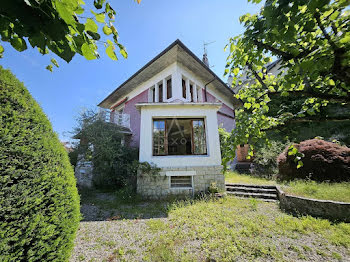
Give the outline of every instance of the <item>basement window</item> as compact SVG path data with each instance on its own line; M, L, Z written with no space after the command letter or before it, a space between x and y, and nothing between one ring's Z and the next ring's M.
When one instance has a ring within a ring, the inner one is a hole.
M192 188L192 176L171 176L170 179L171 180L170 183L171 188Z

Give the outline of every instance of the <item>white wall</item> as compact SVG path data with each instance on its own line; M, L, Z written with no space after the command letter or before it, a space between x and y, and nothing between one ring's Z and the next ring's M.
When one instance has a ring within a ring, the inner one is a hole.
M157 83L170 76L172 76L172 98L163 101L170 102L176 100L180 100L187 101L182 96L182 76L192 81L194 84L204 90L204 85L206 84L189 70L179 64L175 62L169 66L159 73L140 85L128 94L120 99L113 104L116 105L126 97L130 100L144 91L150 88L155 86ZM214 96L231 108L233 109L233 105L231 100L221 94L210 86L207 87L207 91Z
M174 103L159 105L153 103L151 104L141 104L138 106L141 110L141 122L140 145L140 152L139 157L141 161L153 162L160 167L174 167L197 166L206 166L221 165L221 156L217 120L217 112L222 105L217 103L207 104ZM154 156L152 151L153 121L153 117L163 117L200 118L204 118L205 122L207 150L208 154L204 156L189 155L183 156Z

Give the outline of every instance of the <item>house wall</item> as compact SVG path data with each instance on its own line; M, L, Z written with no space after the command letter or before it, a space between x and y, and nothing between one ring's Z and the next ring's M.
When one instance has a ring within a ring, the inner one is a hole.
M219 166L208 166L192 167L194 166L176 168L170 167L166 168L162 168L158 175L154 176L143 174L139 171L137 178L137 190L138 194L148 198L157 199L162 198L173 195L182 196L192 196L198 194L202 192L207 192L209 187L211 183L215 182L220 192L225 190L225 179L222 173L222 165ZM193 182L193 188L171 188L170 183L170 178L169 173L185 173L188 172L192 172Z
M176 166L180 167L193 166L214 166L221 165L221 156L217 120L217 111L221 104L195 104L191 103L185 104L177 104L166 104L161 105L157 104L148 105L141 108L141 121L142 131L140 135L140 144L141 144L139 157L141 161L153 162L159 167L163 167ZM153 117L177 117L200 118L204 118L205 122L206 134L207 150L208 154L203 156L196 155L178 156L154 156L152 151L153 147L152 143L153 129Z
M111 108L115 105L116 105L126 97L128 97L129 102L132 99L147 90L147 94L149 89L149 88L154 86L155 84L169 76L174 74L175 73L177 68L176 63L174 63L169 66L159 73L151 77L132 91L125 96L116 101L115 102L111 107ZM147 98L145 102L149 101L148 100L148 95Z
M135 106L138 103L143 103L148 101L148 90L145 90L136 96L126 102L125 101L124 113L126 114L130 114L130 127L132 134L130 145L134 147L139 147L140 133L141 115L139 111Z
M235 115L233 109L228 106L219 99L210 93L211 92L207 90L207 101L210 102L218 102L222 103L222 105L218 112L218 126L222 126L227 132L231 132L235 127L235 118L234 120ZM204 89L203 91L203 98L204 96ZM220 112L223 113L225 114L220 114Z
M144 103L148 102L149 90L154 84L171 75L173 77L173 97L167 102L173 102L180 99L187 103L188 101L182 98L182 90L181 77L184 76L192 81L201 88L202 96L204 100L204 87L205 83L196 77L193 73L182 66L181 64L174 63L158 74L152 77L127 95L128 99L125 103L124 112L126 114L130 114L130 128L132 132L132 136L130 145L136 147L140 147L140 136L141 116L139 110L134 106L138 103ZM235 126L233 107L232 103L230 104L229 100L222 97L220 95L217 91L208 87L207 94L207 98L208 102L214 102L218 101L222 103L222 105L217 115L217 120L218 126L223 126L229 133ZM114 105L116 105L126 98L126 96L118 100ZM224 113L225 115L219 113L220 112ZM181 88L175 88L177 86ZM225 116L227 115L232 117Z

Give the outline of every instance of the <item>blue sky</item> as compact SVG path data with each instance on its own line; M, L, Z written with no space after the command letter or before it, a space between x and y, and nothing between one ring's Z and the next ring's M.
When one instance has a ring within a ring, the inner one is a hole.
M120 41L126 48L129 55L128 59L121 58L117 61L113 61L105 55L104 49L100 49L101 59L88 61L77 54L69 64L57 58L60 68L54 68L53 74L45 69L53 55L47 55L43 56L29 46L28 50L20 53L14 50L7 43L2 44L5 49L4 58L0 59L0 64L4 67L10 69L25 85L50 119L54 129L59 135L61 140L69 140L69 133L75 125L75 119L83 108L93 108L105 97L145 64L178 38L201 59L203 54L203 42L215 42L208 46L208 53L209 61L213 71L221 78L223 74L227 54L223 50L229 38L242 33L243 28L239 23L239 16L248 13L255 13L259 10L259 6L250 4L245 0L179 0L175 1L153 0L142 0L140 5L131 0L124 0L120 1L110 0L111 5L117 12L115 24L120 36ZM84 0L88 2L93 0Z

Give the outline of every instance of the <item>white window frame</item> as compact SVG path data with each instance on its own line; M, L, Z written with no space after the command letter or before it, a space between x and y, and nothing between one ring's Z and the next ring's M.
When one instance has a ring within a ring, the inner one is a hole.
M170 75L164 79L163 80L163 101L167 102L171 101L174 95L174 89L173 91L174 86L173 84L174 82L173 75ZM167 98L167 82L170 78L171 80L171 88L172 96L169 98Z

